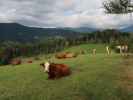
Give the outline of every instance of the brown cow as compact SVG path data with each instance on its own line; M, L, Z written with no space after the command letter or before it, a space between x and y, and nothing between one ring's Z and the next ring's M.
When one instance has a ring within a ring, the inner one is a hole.
M62 59L65 58L65 53L59 53L54 56L58 59Z
M34 63L32 62L34 61L31 60L27 61L27 63Z
M59 78L70 75L71 73L71 72L68 66L64 64L58 64L46 62L44 65L44 63L40 64L42 66L44 70L44 72L47 72L48 74L48 79L54 79Z
M65 58L72 58L77 57L77 54L68 52L65 54Z
M10 62L10 64L15 65L20 65L21 63L21 59L17 59L19 58L15 59L12 59Z
M59 59L72 58L77 57L77 54L69 52L64 52L66 53L60 53L55 55L55 57Z

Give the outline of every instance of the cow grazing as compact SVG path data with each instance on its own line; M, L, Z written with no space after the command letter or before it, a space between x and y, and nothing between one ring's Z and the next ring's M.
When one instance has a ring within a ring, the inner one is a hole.
M111 51L109 47L110 46L106 46L106 49L107 55L110 55Z
M43 63L39 64L43 67L44 71L44 72L48 73L48 79L55 79L70 75L71 73L71 72L68 66L64 64L58 64L46 62L45 64Z
M128 50L128 45L118 45L117 47L116 45L116 50L119 51L120 54L125 56L126 54L127 56Z
M96 49L93 49L93 55L96 55Z

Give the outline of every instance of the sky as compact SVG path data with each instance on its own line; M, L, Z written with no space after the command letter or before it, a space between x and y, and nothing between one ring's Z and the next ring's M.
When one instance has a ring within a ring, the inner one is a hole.
M120 15L116 15L106 14L104 11L102 4L102 3L107 0L0 0L0 23L13 23L13 22L22 24L27 26L47 28L58 27L80 27L99 28L104 28L102 29L111 28L123 28L131 25L133 20L131 17L131 14Z

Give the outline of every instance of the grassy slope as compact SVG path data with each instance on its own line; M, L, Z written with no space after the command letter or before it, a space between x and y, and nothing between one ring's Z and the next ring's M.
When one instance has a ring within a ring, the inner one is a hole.
M83 44L79 46L74 46L68 49L65 49L65 51L69 51L78 52L82 50L85 50L87 54L88 53L92 53L93 49L96 49L96 53L105 53L106 51L106 46L108 45L104 44L102 45L100 44Z
M121 90L121 88L117 83L119 79L118 75L121 64L121 59L119 55L114 54L110 56L106 56L105 54L98 54L94 56L92 55L86 54L88 55L81 55L78 57L74 59L62 60L58 60L56 59L53 61L68 64L71 68L73 72L71 76L67 77L57 80L47 80L47 74L43 73L39 65L41 61L33 63L34 64L23 64L19 66L15 66L15 67L11 66L1 67L0 70L0 100L133 100L132 96L131 94L130 99L127 93L123 97L123 90ZM128 98L129 99L124 99L124 98ZM76 49L71 49L74 50Z

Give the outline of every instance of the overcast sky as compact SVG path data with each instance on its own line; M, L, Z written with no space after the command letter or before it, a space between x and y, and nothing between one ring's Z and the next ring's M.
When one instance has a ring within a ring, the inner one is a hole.
M15 22L29 26L44 27L82 27L101 28L119 28L126 27L132 24L133 19L131 19L130 15L109 15L104 13L104 9L102 8L102 4L104 0L0 0L0 23L4 23Z

